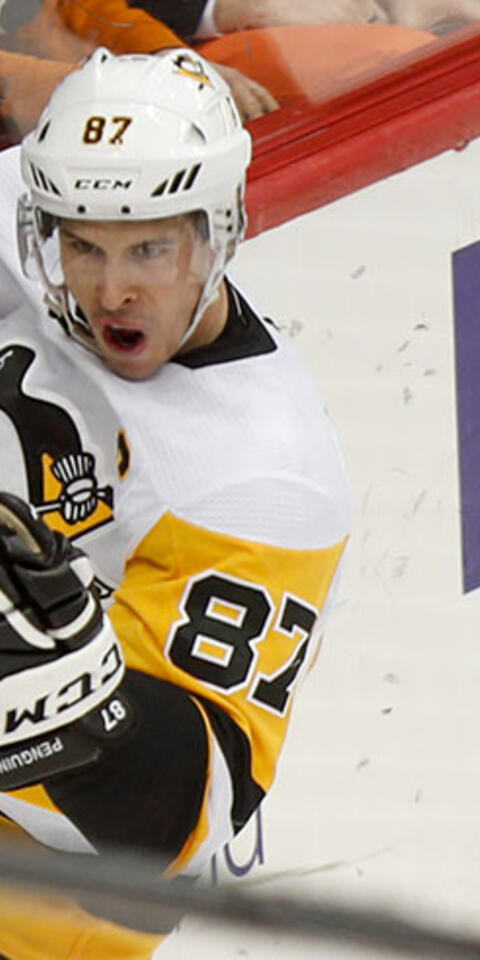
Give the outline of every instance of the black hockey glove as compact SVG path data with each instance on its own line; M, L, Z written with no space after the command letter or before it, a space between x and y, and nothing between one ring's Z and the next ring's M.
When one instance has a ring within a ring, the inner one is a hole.
M93 574L87 556L60 534L52 532L22 500L10 494L0 493L0 790L16 789L93 762L100 757L105 740L126 732L132 723L131 709L124 696L118 689L125 671L122 650L108 618L102 612L93 583Z

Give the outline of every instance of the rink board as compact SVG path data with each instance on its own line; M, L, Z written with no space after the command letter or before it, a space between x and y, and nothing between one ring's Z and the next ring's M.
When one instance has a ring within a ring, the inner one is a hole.
M480 784L479 652L480 616L480 301L480 140L474 140L462 151L449 151L244 242L233 275L261 310L275 319L314 371L341 440L355 493L355 522L341 592L326 633L323 651L301 694L275 786L261 814L213 864L209 883L227 880L289 895L341 895L355 902L389 906L436 922L480 929L477 906L480 895L477 836ZM190 919L161 951L161 957L187 960L194 948L197 960L304 956L287 938L234 930L211 932L206 924ZM351 958L348 950L316 947L305 956Z

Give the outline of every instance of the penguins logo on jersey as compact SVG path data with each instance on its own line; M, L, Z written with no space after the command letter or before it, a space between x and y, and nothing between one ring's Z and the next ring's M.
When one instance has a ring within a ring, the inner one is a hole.
M9 417L17 433L21 447L27 476L29 500L48 525L72 539L113 520L113 490L111 486L100 484L97 478L95 456L83 448L80 434L69 412L55 403L29 395L24 389L23 382L36 357L34 350L23 345L13 344L0 351L0 410Z

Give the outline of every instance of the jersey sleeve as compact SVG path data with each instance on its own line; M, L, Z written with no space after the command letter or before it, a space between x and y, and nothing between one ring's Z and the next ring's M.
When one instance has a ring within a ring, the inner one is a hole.
M171 869L195 868L214 851L213 835L218 845L217 821L223 822L221 843L242 827L272 784L298 684L316 653L335 578L347 540L345 533L326 545L306 549L279 547L209 530L167 512L134 550L110 614L130 667L185 691L200 712L205 727L208 752L208 770L200 813Z
M143 52L154 52L167 47L184 46L183 42L168 25L153 15L153 8L140 9L142 4L130 5L124 0L87 0L80 5L70 0L63 0L59 5L59 12L65 25L75 34L95 45L105 45L114 53Z
M127 562L125 575L109 614L126 655L127 673L123 689L130 698L137 718L134 734L114 745L91 767L57 776L41 787L40 805L52 804L75 848L101 851L112 844L135 846L160 856L167 874L199 875L215 852L245 824L272 784L299 683L314 661L347 540L345 532L331 542L308 548L278 546L208 529L167 511L140 542ZM13 792L13 803L27 805L31 834L33 814L28 789Z

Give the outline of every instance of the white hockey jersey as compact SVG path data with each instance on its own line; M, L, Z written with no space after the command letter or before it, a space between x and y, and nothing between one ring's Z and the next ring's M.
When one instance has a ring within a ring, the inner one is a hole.
M288 345L281 342L272 324L259 319L244 298L229 284L229 316L225 330L213 344L191 351L165 365L150 381L123 381L75 342L34 303L36 293L18 277L13 254L0 242L8 274L0 307L0 487L29 499L50 526L75 540L88 554L130 669L186 690L202 716L207 744L207 774L195 821L188 826L181 847L170 856L169 872L199 873L213 852L243 826L272 783L298 683L314 656L351 524L350 490L336 439L315 385ZM0 911L0 950L11 960L39 960L42 937L47 960L91 960L149 956L156 939L89 916L73 905L52 914L50 926L43 920L11 917L8 897ZM97 847L79 812L46 784L0 794L0 828L10 832L14 823L43 844L72 852L95 853ZM88 810L85 823L95 822L96 810Z

